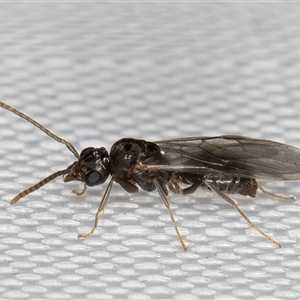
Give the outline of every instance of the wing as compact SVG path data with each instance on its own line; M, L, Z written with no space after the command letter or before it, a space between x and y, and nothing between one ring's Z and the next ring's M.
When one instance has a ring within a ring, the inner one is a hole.
M255 139L241 136L225 135L214 137L194 137L164 140L154 142L159 146L163 155L159 158L151 158L143 162L144 167L148 170L163 170L173 172L182 172L198 174L223 175L250 178L281 180L296 180L300 179L300 149L292 146L267 140Z

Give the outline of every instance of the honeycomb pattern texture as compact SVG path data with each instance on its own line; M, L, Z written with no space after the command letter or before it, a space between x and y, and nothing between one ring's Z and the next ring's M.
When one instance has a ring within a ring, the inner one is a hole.
M280 141L300 147L300 25L299 21L300 9L298 3L125 3L37 3L2 3L0 13L0 99L26 113L58 135L74 144L78 151L88 146L109 147L120 137L133 137L154 140L173 137L230 134L237 134ZM83 188L75 182L65 183L59 177L11 207L9 202L18 192L52 173L73 163L74 157L65 146L51 139L35 127L7 111L0 109L0 299L126 299L137 300L160 299L190 300L199 299L273 299L300 299L300 293L300 188L298 182L264 182L263 187L281 194L292 194L298 198L295 202L283 201L258 193L256 199L233 197L254 223L282 243L280 249L251 229L235 210L214 194L202 190L188 196L170 195L172 209L189 250L183 251L174 232L168 213L156 192L129 194L116 184L94 235L85 240L77 239L77 234L89 230L106 185L89 188L85 195L78 197L71 190Z

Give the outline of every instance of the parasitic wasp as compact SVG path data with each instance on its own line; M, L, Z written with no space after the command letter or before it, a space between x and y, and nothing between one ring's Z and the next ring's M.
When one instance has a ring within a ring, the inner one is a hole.
M179 231L168 200L168 191L178 194L187 195L195 192L198 188L202 188L213 191L235 208L250 226L280 248L281 244L255 225L228 194L239 194L245 196L255 197L258 189L271 196L283 199L295 199L291 196L282 196L268 191L258 184L257 180L300 180L300 148L268 140L231 135L177 138L151 142L140 139L128 138L122 138L113 144L109 153L104 147L97 148L91 147L83 149L79 154L72 144L56 135L36 121L20 111L0 101L0 107L8 110L36 126L53 139L65 145L76 156L76 161L66 168L55 172L34 185L22 191L11 200L11 205L27 195L33 192L57 177L63 176L63 182L78 181L85 183L82 191L72 191L78 195L84 194L88 186L93 186L102 184L111 176L97 211L92 229L87 234L79 234L78 238L85 238L91 235L97 228L100 213L104 210L109 198L113 183L117 183L130 193L134 193L140 189L151 192L157 190L167 209L179 240L184 250L187 248Z

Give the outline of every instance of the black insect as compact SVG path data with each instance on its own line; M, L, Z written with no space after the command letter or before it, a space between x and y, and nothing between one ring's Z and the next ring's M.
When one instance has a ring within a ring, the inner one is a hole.
M251 221L228 194L236 193L241 195L255 197L258 188L267 194L283 199L295 199L291 196L282 196L266 191L257 183L256 179L275 180L300 180L300 149L292 146L271 141L240 136L227 135L214 137L193 137L163 140L154 142L149 142L141 139L123 138L114 143L109 154L105 148L86 147L79 155L72 144L54 134L33 119L16 109L0 101L0 106L12 112L36 126L56 141L65 144L75 156L77 160L65 169L57 171L34 185L21 192L11 200L11 204L16 203L21 198L38 189L61 174L65 183L73 180L84 182L84 189L80 192L74 192L78 195L83 195L87 187L102 184L111 176L111 177L95 216L94 227L86 234L79 234L78 238L85 238L91 235L97 227L99 216L106 206L114 182L120 184L127 192L134 193L138 191L138 187L146 191L152 191L157 190L168 211L180 242L184 250L188 250L176 225L167 197L169 190L175 193L184 195L192 193L200 187L214 191L237 210L250 225L269 240L281 248L281 244L256 226Z

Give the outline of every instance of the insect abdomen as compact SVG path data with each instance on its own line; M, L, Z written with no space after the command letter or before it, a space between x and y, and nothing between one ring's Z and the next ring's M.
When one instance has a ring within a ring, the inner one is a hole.
M205 180L209 182L219 189L221 191L225 193L237 193L241 195L255 197L257 191L258 185L255 179L254 178L250 178L228 177L224 177L210 176L205 179Z

